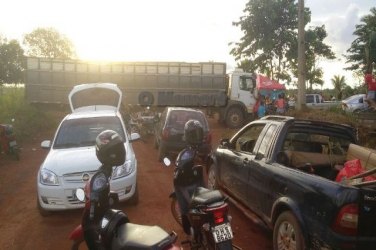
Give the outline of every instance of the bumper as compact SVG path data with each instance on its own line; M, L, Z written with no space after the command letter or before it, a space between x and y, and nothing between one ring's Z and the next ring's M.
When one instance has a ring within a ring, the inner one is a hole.
M324 238L318 239L319 238L313 239L312 243L316 248L316 246L320 246L319 250L320 249L343 250L368 250L375 249L376 243L376 237L355 237L343 236L336 234L332 232L328 234L326 240L322 239Z
M75 190L79 188L84 188L85 183L69 183L59 182L63 185L57 186L53 186L43 185L38 181L37 187L37 191L38 201L42 209L52 211L75 209L84 208L84 202L80 202L75 195ZM118 179L110 180L111 190L117 193L120 201L125 201L129 199L133 196L135 192L136 184L137 169L129 175Z

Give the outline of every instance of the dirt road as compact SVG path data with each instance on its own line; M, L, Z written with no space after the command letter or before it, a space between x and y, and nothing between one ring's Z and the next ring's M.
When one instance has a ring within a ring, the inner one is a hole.
M80 222L81 210L56 213L48 217L40 216L36 207L36 179L38 169L48 151L40 149L41 140L50 138L37 136L33 140L22 144L21 161L15 161L0 154L0 249L70 249L71 243L68 239L69 234ZM153 137L146 142L138 141L133 143L138 162L138 179L140 199L138 206L121 205L121 209L126 212L133 223L153 225L158 225L168 231L174 230L179 236L179 241L186 239L183 232L173 218L169 210L169 194L172 189L172 168L167 168L157 161L157 151L153 147ZM264 230L250 221L235 208L231 205L230 212L233 218L234 243L243 249L262 250L268 250L272 249L270 232ZM219 139L222 135L232 133L211 120L210 124L213 132L214 145L218 144ZM87 249L85 245L79 249Z

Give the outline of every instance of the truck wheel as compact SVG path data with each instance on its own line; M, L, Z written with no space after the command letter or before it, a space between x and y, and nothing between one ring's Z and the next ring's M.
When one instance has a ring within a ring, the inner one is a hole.
M242 126L244 122L244 115L241 109L237 107L232 107L234 108L230 108L226 116L226 125L230 128L238 128Z
M289 211L284 211L286 212L281 213L276 222L274 226L273 235L273 249L276 250L292 249L299 250L304 250L305 248L304 237L303 237L301 229L297 220L293 213Z
M217 189L218 189L218 184L216 172L216 167L214 163L213 162L210 166L208 173L208 180L207 187L212 190Z

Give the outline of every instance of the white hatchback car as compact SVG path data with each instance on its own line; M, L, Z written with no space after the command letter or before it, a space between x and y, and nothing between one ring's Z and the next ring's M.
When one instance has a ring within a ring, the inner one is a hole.
M368 108L368 104L365 100L366 98L366 94L356 94L345 99L341 101L342 110L348 112L358 112L360 111Z
M119 109L121 104L122 94L116 84L106 83L99 84L84 84L75 86L69 95L69 99L72 112L62 120L52 141L43 141L41 146L50 150L39 170L37 178L37 206L41 215L46 216L52 211L81 208L85 205L76 198L75 193L76 188L83 188L85 184L101 165L96 156L95 147L95 137L104 130L109 129L116 131L123 139L126 151L126 160L124 165L114 167L111 182L111 190L117 193L121 202L127 200L135 205L138 201L138 194L136 178L137 174L137 161L131 143L141 137L136 133L128 135Z

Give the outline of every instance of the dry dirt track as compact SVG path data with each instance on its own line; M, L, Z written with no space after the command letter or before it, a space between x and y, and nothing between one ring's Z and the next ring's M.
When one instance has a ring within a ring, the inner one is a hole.
M0 249L70 249L71 242L67 239L69 234L80 221L81 211L72 211L56 213L48 217L40 217L36 207L36 179L37 171L47 152L39 147L41 139L47 139L47 137L42 138L38 136L31 141L22 144L21 158L19 162L12 160L0 155ZM126 212L133 223L159 225L168 231L173 230L179 234L179 240L185 239L184 234L172 217L169 208L169 194L172 189L172 168L167 168L157 161L157 152L153 147L153 138L149 138L147 142L138 141L133 144L138 161L138 178L140 197L140 203L136 206L130 206L122 204L121 209ZM250 221L234 207L230 206L230 213L233 217L234 243L243 249L262 250L268 250L272 249L270 232L266 232L261 228ZM220 137L228 132L214 121L210 120L211 128L213 132L214 145L217 145ZM87 249L85 245L79 249Z

